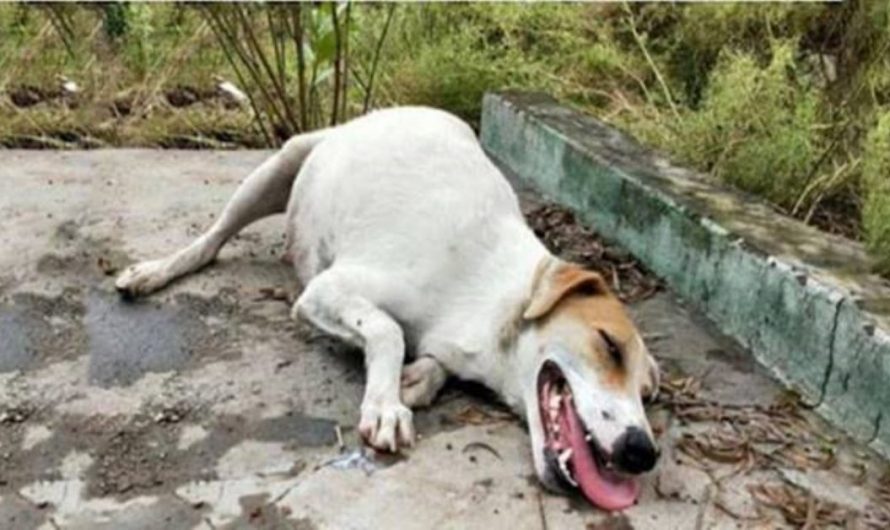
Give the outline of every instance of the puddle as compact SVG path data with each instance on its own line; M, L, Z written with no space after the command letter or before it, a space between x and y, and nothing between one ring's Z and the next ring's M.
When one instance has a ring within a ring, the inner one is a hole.
M62 295L55 297L48 297L36 294L22 293L15 295L0 306L0 373L31 368L50 358L58 359L75 357L85 352L85 339L77 324L84 311L83 307L76 299L76 294L71 291L65 291Z
M90 382L99 386L130 385L148 372L160 372L186 368L194 362L233 354L232 344L228 340L228 319L219 317L233 313L231 304L214 299L204 299L193 296L177 296L174 302L142 301L124 301L116 294L92 289L85 293L81 290L68 290L56 297L21 292L0 304L0 373L18 370L34 370L56 361L89 355L88 376Z
M192 357L196 346L207 334L204 324L195 316L175 307L170 307L149 301L126 302L115 296L91 293L88 298L85 323L89 339L89 349L90 359L88 373L90 382L103 386L131 384L147 372L162 372L182 368Z
M336 429L337 422L329 419L298 414L291 414L285 416L263 420L257 423L252 429L251 437L262 440L287 442L298 447L320 447L333 445L337 442Z
M30 364L34 356L32 349L31 341L27 335L26 330L28 326L20 313L10 309L6 309L0 315L0 372L7 372L25 368Z

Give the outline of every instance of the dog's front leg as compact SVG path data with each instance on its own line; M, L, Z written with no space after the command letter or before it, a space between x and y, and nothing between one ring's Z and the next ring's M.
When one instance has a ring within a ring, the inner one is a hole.
M366 388L361 409L359 432L368 443L376 448L396 452L400 445L412 445L414 437L412 413L400 400L400 379L405 350L402 330L395 320L360 294L362 280L370 277L361 271L342 271L332 268L313 279L294 305L292 316L304 318L323 331L336 336L364 350L367 376Z

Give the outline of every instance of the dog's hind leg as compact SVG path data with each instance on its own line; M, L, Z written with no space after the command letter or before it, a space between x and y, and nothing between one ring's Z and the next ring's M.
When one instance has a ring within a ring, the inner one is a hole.
M427 355L422 355L412 362L404 366L401 373L401 384L400 395L404 404L412 409L429 406L433 401L446 382L448 375L442 364L434 357Z
M167 257L143 262L130 266L117 278L115 286L122 293L133 296L147 294L163 287L175 279L197 270L212 261L226 241L250 223L273 214L284 212L287 206L292 185L303 162L311 151L323 138L325 130L293 137L276 153L251 173L238 188L215 223L207 231L186 247Z

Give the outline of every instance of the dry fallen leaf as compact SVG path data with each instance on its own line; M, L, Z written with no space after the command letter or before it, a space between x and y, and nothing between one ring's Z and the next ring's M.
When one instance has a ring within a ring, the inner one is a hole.
M490 411L484 410L479 407L472 405L467 405L451 417L457 422L466 425L482 425L510 419L510 415L506 413L497 411Z
M97 265L100 270L107 276L113 275L118 271L117 267L113 265L111 261L103 256L100 256L97 260Z
M278 287L263 287L258 290L260 296L256 299L257 301L268 300L289 301L288 293L284 288Z
M819 499L796 487L786 484L760 484L749 487L749 491L754 499L762 505L780 511L787 522L796 526L809 529L824 528L830 525L845 526L856 514L833 503Z

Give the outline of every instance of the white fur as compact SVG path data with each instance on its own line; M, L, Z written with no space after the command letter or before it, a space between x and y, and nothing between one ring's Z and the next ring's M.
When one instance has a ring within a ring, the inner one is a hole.
M138 264L125 271L117 281L118 288L136 295L150 292L212 260L223 243L244 226L264 216L287 211L288 253L305 288L292 310L321 329L364 349L368 379L358 428L373 446L392 450L413 440L413 428L410 407L429 404L449 374L482 382L500 394L507 403L529 419L537 469L543 474L536 392L536 375L544 359L554 357L551 344L531 327L511 335L511 328L529 298L537 269L544 260L553 259L525 223L510 185L486 156L468 125L448 113L426 108L400 108L376 112L338 127L293 138L245 180L214 226L189 247L167 258ZM628 417L621 425L646 423L641 408L634 403L627 405ZM599 413L581 413L585 421L598 421ZM405 366L406 355L419 359Z

